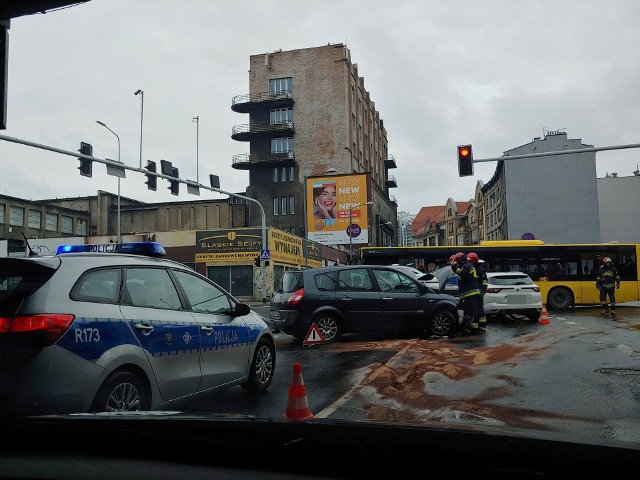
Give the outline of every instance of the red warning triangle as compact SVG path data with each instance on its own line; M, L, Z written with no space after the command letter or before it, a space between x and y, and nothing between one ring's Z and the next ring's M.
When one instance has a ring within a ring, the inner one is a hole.
M315 344L320 343L325 343L325 339L321 332L317 326L314 321L311 325L303 343L303 345Z

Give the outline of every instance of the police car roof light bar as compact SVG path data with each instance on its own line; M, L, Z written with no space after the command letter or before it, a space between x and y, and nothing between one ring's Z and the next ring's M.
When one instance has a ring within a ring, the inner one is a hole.
M162 257L166 256L166 252L162 244L158 242L125 242L127 243L117 244L112 243L102 244L63 245L59 246L56 253L59 255L69 253L118 253L138 255L154 257Z

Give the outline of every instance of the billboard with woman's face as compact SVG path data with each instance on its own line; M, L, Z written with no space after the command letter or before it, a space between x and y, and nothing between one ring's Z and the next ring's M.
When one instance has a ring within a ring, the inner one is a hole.
M337 176L315 177L306 179L306 196L307 239L326 245L350 244L349 231L351 232L351 244L368 244L368 205L364 205L368 202L367 187L367 176L362 174Z

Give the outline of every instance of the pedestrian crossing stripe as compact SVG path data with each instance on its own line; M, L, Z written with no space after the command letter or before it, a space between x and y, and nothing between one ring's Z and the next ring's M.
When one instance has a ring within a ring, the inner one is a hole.
M317 326L314 321L311 325L305 339L303 343L305 345L311 344L324 343L325 341L324 337L321 332Z

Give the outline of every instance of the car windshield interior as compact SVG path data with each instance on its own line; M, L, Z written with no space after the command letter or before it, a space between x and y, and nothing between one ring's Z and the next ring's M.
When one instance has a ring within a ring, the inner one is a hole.
M435 480L487 476L490 480L625 479L640 467L640 0L261 0L0 0L0 480L106 479L165 480L251 479L370 480L419 475Z

